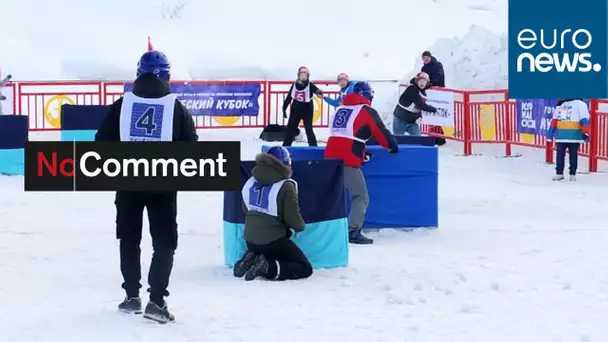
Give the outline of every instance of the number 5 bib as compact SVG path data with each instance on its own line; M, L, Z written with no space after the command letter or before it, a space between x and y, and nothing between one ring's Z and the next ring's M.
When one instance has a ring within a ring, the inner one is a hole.
M120 137L121 141L173 141L173 120L176 95L170 94L164 97L155 99L143 98L137 96L132 93L128 92L124 94L120 117Z

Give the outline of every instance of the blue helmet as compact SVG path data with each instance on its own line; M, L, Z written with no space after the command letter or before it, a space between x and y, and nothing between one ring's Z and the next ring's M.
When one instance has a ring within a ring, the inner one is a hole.
M359 94L363 96L369 100L371 102L373 99L374 95L374 91L369 84L369 83L362 81L360 81L354 84L353 91L354 93Z
M138 63L137 73L137 77L145 73L153 73L159 78L166 81L170 81L170 64L168 59L165 54L159 51L151 50L153 51L148 51L142 55Z
M283 163L284 164L290 166L291 164L291 158L290 153L288 149L282 146L273 146L265 153L267 153L273 156Z

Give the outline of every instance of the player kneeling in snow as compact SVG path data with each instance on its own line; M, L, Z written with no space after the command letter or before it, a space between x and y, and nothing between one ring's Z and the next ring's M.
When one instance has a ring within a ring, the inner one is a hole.
M569 158L569 179L575 182L578 159L578 150L581 143L589 141L589 111L587 106L582 99L566 99L558 101L556 110L553 115L547 135L549 141L555 139L557 149L556 162L556 174L552 179L556 181L560 181L564 179L565 158L566 150L568 150Z
M242 190L242 194L247 211L245 222L245 238L248 250L242 258L234 266L233 273L235 277L245 277L245 280L250 281L260 276L270 280L282 280L307 278L312 275L313 269L310 263L302 251L290 238L292 229L297 233L304 230L305 223L300 213L296 182L290 178L292 173L290 152L285 148L280 146L271 147L266 153L257 154L256 165L252 171L253 176L247 181Z

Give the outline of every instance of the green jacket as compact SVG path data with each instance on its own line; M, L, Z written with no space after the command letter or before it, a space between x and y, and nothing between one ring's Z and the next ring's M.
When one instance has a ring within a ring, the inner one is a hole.
M288 181L283 183L279 191L277 198L278 217L252 210L247 211L245 222L245 240L250 243L258 245L263 245L285 237L291 237L290 228L297 232L303 231L305 223L300 213L296 184ZM285 165L273 156L265 153L261 153L256 156L256 166L252 169L252 174L256 181L264 185L269 185L291 177L291 168Z

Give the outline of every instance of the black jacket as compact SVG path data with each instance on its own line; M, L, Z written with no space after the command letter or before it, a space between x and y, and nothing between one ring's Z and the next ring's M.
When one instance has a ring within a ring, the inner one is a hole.
M421 72L425 72L429 75L430 79L431 86L441 87L445 87L445 80L444 71L442 63L438 61L435 57L431 57L430 56L431 60L428 64L424 64L421 69Z
M314 96L315 94L319 94L319 95L323 93L315 84L309 81L302 82L296 81L290 88L288 92L282 108L284 113L291 104L293 109L297 110L300 109L314 110L314 105L313 101L309 102L301 102L296 100L292 98L291 94L294 86L295 86L297 90L304 90L310 83L310 97Z
M179 100L176 100L173 119L173 141L198 141L198 137L192 116ZM146 98L161 98L171 93L168 82L161 80L151 73L145 73L135 80L133 88L133 94L139 97ZM95 141L120 141L120 115L123 99L122 97L109 106L108 115L103 119L95 136Z
M425 89L420 89L415 83L413 79L400 97L397 106L395 107L393 115L397 118L408 123L414 123L419 118L421 118L421 111L431 112L433 113L438 110L434 107L425 103L426 92Z

